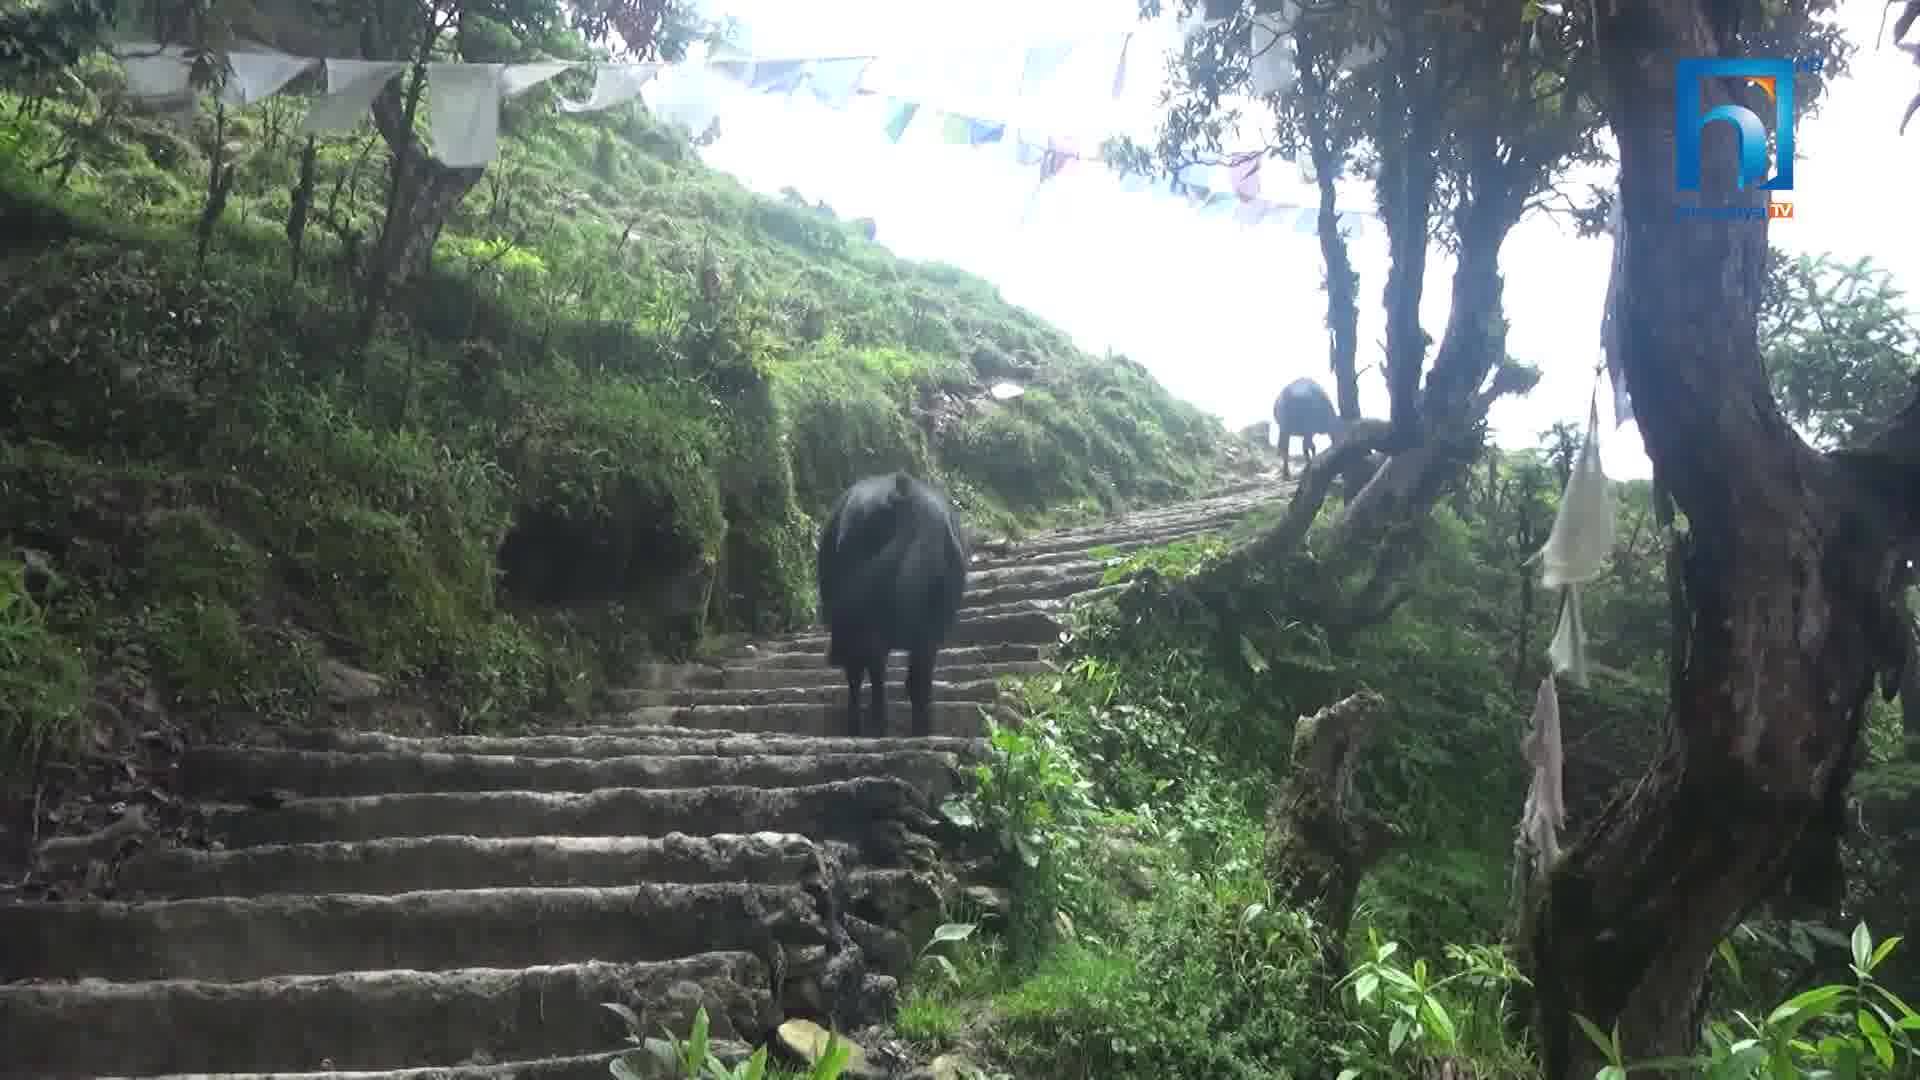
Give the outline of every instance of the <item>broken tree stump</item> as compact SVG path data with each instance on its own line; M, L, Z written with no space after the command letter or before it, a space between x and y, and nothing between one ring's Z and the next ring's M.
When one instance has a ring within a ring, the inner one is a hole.
M1353 790L1353 774L1360 756L1373 737L1385 700L1375 691L1363 690L1296 721L1289 774L1271 800L1266 820L1264 870L1278 900L1309 914L1322 929L1325 970L1335 977L1344 969L1344 940L1351 921L1358 885L1368 870L1391 849L1399 830L1363 811Z

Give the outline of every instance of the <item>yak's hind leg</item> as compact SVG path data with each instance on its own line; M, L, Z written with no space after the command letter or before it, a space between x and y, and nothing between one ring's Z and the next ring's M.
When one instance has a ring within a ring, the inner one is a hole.
M933 675L938 648L930 645L916 648L910 652L907 688L911 704L913 736L923 737L931 734L932 721L931 712Z
M885 737L890 734L890 720L885 697L885 681L889 655L885 648L877 648L869 655L866 665L867 676L871 684L870 719L868 726L873 737Z
M865 670L864 663L849 661L843 668L848 686L848 698L845 716L845 732L848 737L859 737L861 732L860 701L860 692Z

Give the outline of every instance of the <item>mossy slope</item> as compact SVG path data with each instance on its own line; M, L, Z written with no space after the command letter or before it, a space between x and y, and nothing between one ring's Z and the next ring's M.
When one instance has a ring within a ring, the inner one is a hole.
M468 728L572 702L642 652L681 652L712 629L776 630L810 617L813 524L842 486L863 473L902 466L945 482L974 525L990 529L1193 495L1245 460L1216 422L1172 398L1132 361L1084 355L1059 331L960 270L899 260L823 208L756 196L699 163L687 141L634 109L578 119L555 113L546 87L508 105L502 153L441 235L432 271L397 293L370 349L356 349L352 257L377 231L385 186L384 147L369 131L321 140L303 274L293 273L285 227L300 166L299 99L275 99L224 121L237 176L203 267L194 258L214 121L203 114L192 131L113 106L119 71L102 63L53 97L0 96L0 285L10 336L0 372L0 538L38 569L0 580L0 660L46 692L0 706L0 756L17 757L72 725L90 691L114 705L300 713L316 700L325 655L422 689ZM1004 377L1027 385L1025 397L998 403L984 391Z

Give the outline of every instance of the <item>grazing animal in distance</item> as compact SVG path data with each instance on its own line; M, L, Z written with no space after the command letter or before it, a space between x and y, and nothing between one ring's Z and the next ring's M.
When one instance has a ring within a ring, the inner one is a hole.
M860 692L863 678L871 684L871 725L878 736L886 731L885 676L890 652L901 648L909 653L907 688L912 707L912 730L916 736L930 735L933 671L938 652L956 622L964 592L970 555L965 534L951 505L939 491L903 472L861 478L835 502L820 539L816 570L821 612L831 635L826 662L845 671L849 692L846 721L847 735L861 735Z
M1290 478L1289 454L1291 438L1298 436L1302 439L1306 461L1310 464L1314 455L1314 437L1319 434L1329 435L1329 446L1346 431L1346 421L1338 415L1332 401L1316 381L1302 377L1287 385L1276 399L1273 406L1273 416L1278 428L1278 447L1284 478Z

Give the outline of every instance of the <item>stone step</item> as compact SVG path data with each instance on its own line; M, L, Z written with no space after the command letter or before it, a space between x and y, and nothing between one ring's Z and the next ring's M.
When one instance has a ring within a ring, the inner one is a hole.
M1050 646L1057 643L1064 628L1052 613L1032 605L1024 605L1024 609L964 613L948 638L948 643L956 650L969 647L988 648L1011 645ZM760 644L758 653L763 663L769 653L818 652L823 658L831 637L822 628L768 639Z
M706 705L686 708L645 707L609 716L595 730L653 731L669 726L687 729L778 732L799 735L844 736L846 724L845 689L840 700L834 703L765 705ZM941 701L937 694L929 709L932 735L977 738L985 735L986 715L991 714L1004 725L1018 723L1018 715L1005 705L988 706L981 703ZM889 688L887 704L889 735L903 735L911 730L911 704L902 688ZM863 693L863 726L871 722L865 714L869 691Z
M673 832L661 837L583 836L504 837L434 836L296 844L275 844L214 851L179 847L148 849L122 864L115 882L121 894L131 899L263 896L270 894L333 893L394 894L421 890L526 887L621 886L637 881L688 884L743 882L771 885L800 885L822 874L822 850L810 840L795 833L699 836Z
M845 697L844 677L835 669L828 669L840 676L832 682L809 685L792 685L761 689L704 689L676 690L626 689L610 691L607 695L612 708L617 711L640 707L695 707L709 705L766 705L843 702ZM979 679L956 682L936 679L933 685L936 700L993 703L1001 699L1002 691L994 679Z
M183 786L191 795L240 801L262 792L283 791L316 796L358 796L407 791L472 792L507 790L586 792L607 788L700 788L722 786L789 788L876 775L901 777L936 799L953 791L959 761L955 756L922 750L886 752L716 756L692 754L586 758L421 752L322 751L247 747L205 747L188 751L182 763Z
M1254 488L1230 494L1217 495L1188 502L1121 513L1098 521L1066 526L1036 534L1026 542L1075 539L1113 535L1216 519L1223 516L1243 514L1272 500L1277 493L1287 490L1283 484L1262 488Z
M1092 557L1088 554L1108 547L1123 552L1167 543L1229 528L1247 516L1254 507L1248 506L1180 520L1078 535L1040 537L1024 542L1006 555L994 555L973 564L976 568L989 569L1034 562L1036 556L1070 555L1082 559Z
M228 981L361 970L444 970L462 967L510 968L539 962L664 961L711 951L759 951L767 941L778 941L791 959L799 950L828 946L829 930L817 900L802 886L708 883L555 888L531 887L425 891L393 895L341 894L220 897L170 901L33 903L0 906L0 939L7 942L9 974L17 978L175 979Z
M841 840L861 849L874 865L889 865L905 856L898 827L935 825L926 808L926 796L896 777L867 778L792 788L718 787L670 790L613 788L586 794L519 791L406 793L370 796L294 798L269 811L245 806L209 806L205 821L208 837L229 847L457 835L481 837L662 835L673 832L720 833L794 832L820 840Z
M1103 579L1101 573L1052 574L1038 580L983 583L970 579L963 601L963 611L975 611L1014 602L1063 599L1098 587Z
M529 736L399 736L376 732L349 732L326 729L282 732L280 742L293 749L391 753L501 754L517 756L598 759L657 754L727 756L926 752L967 756L983 753L987 747L981 739L946 736L910 737L817 737L767 733L713 732L681 728L636 729L629 725L594 727L586 734L566 734L567 728Z
M805 666L753 665L730 666L724 669L724 683L727 688L747 689L828 686L845 689L845 675L840 669L825 666L824 651ZM936 700L941 699L938 687L941 681L957 684L987 679L1015 678L1057 673L1057 668L1047 660L1013 660L978 663L948 663L948 652L943 651L936 664ZM898 688L904 693L905 652L895 652L890 659L889 693Z
M223 1071L378 1070L485 1060L557 1057L623 1048L626 1026L601 1003L623 1001L653 1026L685 1032L697 1007L707 1008L712 1032L718 1038L756 1040L778 1023L765 963L753 954L716 952L674 961L629 964L598 962L505 969L470 968L437 972L395 970L280 977L239 982L173 980L121 983L93 980L0 984L0 1019L8 1075L52 1080Z
M146 1078L110 1077L99 1080L605 1080L609 1075L609 1063L623 1052L610 1052L599 1054L503 1062L494 1064L444 1067L434 1066L387 1070L358 1070L346 1071L178 1073ZM750 1055L752 1049L742 1042L724 1042L712 1045L714 1056L737 1061Z
M727 674L730 679L736 669L747 667L784 669L813 668L839 672L826 666L826 636L815 631L804 638L776 639L727 659ZM1053 646L1051 640L1045 644L1025 643L1003 643L960 645L942 649L936 663L936 674L948 672L948 665L979 665L1042 661ZM904 652L891 653L890 667L895 668L904 663Z
M1106 543L1095 543L1054 551L989 557L973 565L973 572L988 572L1021 568L1036 569L1076 566L1103 566L1108 558L1126 555L1141 549L1168 542L1164 540L1137 540ZM1203 529L1189 535L1199 535L1207 531ZM1092 556L1094 551L1102 552L1099 558ZM970 572L969 588L973 580Z
M1090 577L1096 580L1108 564L1102 560L1082 558L1077 560L1035 565L1017 563L988 570L975 569L969 572L967 584L967 600L985 591L1022 586L1042 588L1061 582Z

